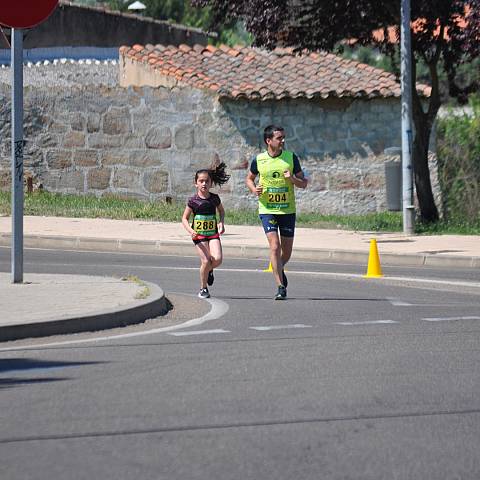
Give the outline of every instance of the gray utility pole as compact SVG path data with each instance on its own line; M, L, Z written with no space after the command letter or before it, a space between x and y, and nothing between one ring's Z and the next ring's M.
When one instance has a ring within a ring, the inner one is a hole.
M12 93L12 170L12 228L11 247L12 283L23 283L23 210L24 198L23 175L23 153L24 149L23 130L23 33L21 29L12 28L11 33L12 42L11 49Z
M401 5L401 96L401 108L402 120L401 124L402 136L402 190L403 212L403 230L404 234L410 235L414 233L414 228L415 212L413 204L413 186L412 149L412 82L412 77L411 38L410 25L411 19L410 0L402 0Z

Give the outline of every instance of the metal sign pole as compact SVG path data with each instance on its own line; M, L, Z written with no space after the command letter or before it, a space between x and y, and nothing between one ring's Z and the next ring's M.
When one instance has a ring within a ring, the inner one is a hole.
M402 0L401 5L401 80L402 102L401 108L402 122L402 188L403 210L403 232L409 236L414 233L414 217L415 213L413 203L413 173L411 153L412 139L412 94L411 41L410 23L411 17L410 0Z
M23 153L24 147L23 130L23 30L14 28L12 32L11 59L12 83L12 171L12 251L11 259L12 269L12 283L23 283L23 210L24 198L23 175Z

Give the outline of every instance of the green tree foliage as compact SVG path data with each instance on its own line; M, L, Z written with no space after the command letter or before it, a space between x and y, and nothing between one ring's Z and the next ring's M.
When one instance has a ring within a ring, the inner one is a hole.
M251 44L252 40L251 36L245 29L240 21L233 19L213 24L214 15L209 7L201 9L195 7L187 0L141 0L146 7L141 15L182 25L198 28L208 32L217 32L218 36L215 43L219 44L224 43L232 46L236 44L247 45ZM104 2L111 10L128 12L128 6L135 0L107 0ZM95 5L95 0L76 0L79 3Z
M437 147L439 166L440 181L442 188L445 215L447 219L452 218L463 220L469 223L480 222L480 96L471 97L469 112L462 115L455 115L451 114L438 120L437 137Z
M434 201L428 164L428 149L431 132L442 101L440 90L440 71L444 70L448 83L449 94L465 103L469 94L479 90L478 78L467 80L461 75L462 67L480 57L480 0L417 0L411 2L412 9L411 16L415 28L411 29L413 69L412 74L412 87L418 80L419 67L421 60L427 68L432 92L427 102L418 95L416 88L412 88L413 94L413 120L415 128L412 153L416 191L422 220L426 222L438 221L438 211ZM193 4L213 9L214 21L220 22L226 18L242 18L247 30L254 35L254 45L272 48L280 44L294 47L300 52L304 50L322 50L335 51L339 43L347 39L356 39L357 45L372 45L395 60L398 43L389 42L388 28L395 26L397 41L400 36L401 13L400 0L386 0L381 2L373 0L191 0ZM381 28L385 33L383 40L376 38L372 33Z
M395 62L387 55L381 53L377 48L370 46L352 46L338 45L337 52L347 59L352 59L390 72L398 76L399 54L399 49L396 49L396 57ZM465 86L475 82L480 83L480 57L469 62L461 64L457 71L457 81L460 85ZM447 75L445 70L442 66L438 71L439 79L439 86L441 101L452 106L459 104L457 99L449 95L449 88ZM421 58L417 65L417 81L427 85L431 85L431 79L428 67Z

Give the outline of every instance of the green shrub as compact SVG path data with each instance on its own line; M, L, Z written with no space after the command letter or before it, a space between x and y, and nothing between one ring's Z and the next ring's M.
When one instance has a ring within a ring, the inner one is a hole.
M472 115L449 116L438 121L437 134L437 151L439 166L439 177L443 199L443 208L446 221L476 223L480 222L480 97L471 98L470 104Z

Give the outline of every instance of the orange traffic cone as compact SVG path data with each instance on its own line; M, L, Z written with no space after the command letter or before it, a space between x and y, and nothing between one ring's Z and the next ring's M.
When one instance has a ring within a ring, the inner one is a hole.
M371 238L370 245L370 250L369 255L367 272L364 278L378 278L383 276L377 246L376 240Z

